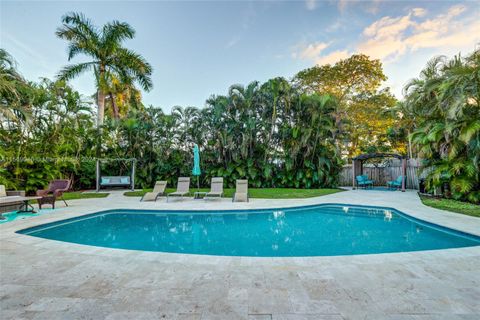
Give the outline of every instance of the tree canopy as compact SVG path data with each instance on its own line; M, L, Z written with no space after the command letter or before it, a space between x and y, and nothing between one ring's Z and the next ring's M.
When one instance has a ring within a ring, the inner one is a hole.
M150 90L153 86L151 78L152 68L148 62L139 54L123 46L123 41L134 38L135 30L127 23L116 21L110 22L99 28L81 13L69 13L62 18L63 26L57 29L56 35L60 38L68 41L68 61L82 53L93 60L69 65L68 65L59 72L58 76L59 80L70 80L87 71L93 72L96 79L98 109L97 114L97 126L103 125L104 114L105 96L109 95L114 115L118 119L119 112L114 95L118 93L122 95L135 89L134 84L139 84L143 90Z
M450 186L453 197L459 199L467 199L473 202L480 202L480 53L479 49L465 57L457 56L450 60L443 56L432 59L422 71L419 77L407 84L405 88L405 102L402 106L405 113L415 117L415 130L412 135L413 142L418 148L420 157L425 161L428 188L438 187L446 183Z
M338 107L334 114L336 121L336 128L337 148L345 156L352 157L363 152L385 151L393 148L396 152L405 153L405 148L403 144L390 140L386 130L393 125L394 119L390 111L397 101L388 89L380 89L383 82L387 79L383 71L382 62L362 54L356 54L333 65L328 64L314 67L301 71L294 77L294 83L302 90L307 93L328 94L336 98L338 102Z

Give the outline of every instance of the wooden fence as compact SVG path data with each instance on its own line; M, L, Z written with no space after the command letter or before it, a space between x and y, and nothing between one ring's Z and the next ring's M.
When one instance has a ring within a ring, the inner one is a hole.
M364 164L363 169L364 174L368 175L369 179L374 180L376 186L386 186L387 181L395 180L402 173L401 161L397 159L389 159L389 160L376 164L370 164L368 163ZM418 189L419 178L420 162L416 159L409 159L407 167L407 172L406 189ZM353 172L351 164L344 166L340 174L339 186L352 186Z

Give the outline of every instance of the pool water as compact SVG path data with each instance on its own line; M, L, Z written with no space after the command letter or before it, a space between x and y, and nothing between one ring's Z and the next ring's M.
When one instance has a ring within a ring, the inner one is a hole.
M235 256L278 257L347 255L414 251L464 247L480 245L480 237L470 235L417 220L393 209L344 205L318 205L306 207L280 209L232 211L156 211L124 210L106 211L43 225L19 231L20 233L42 238L102 247L178 253Z
M34 213L18 213L14 212L4 213L1 215L6 219L0 220L0 224L1 224L13 221L27 219L31 217L53 212L53 209L49 208L45 208L47 209L39 209Z

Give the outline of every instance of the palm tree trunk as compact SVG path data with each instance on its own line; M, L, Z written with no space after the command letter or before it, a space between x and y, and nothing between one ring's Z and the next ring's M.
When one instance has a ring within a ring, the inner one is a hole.
M97 105L98 109L97 116L97 129L98 133L97 138L97 143L96 154L97 158L100 158L101 156L102 133L102 128L104 120L104 114L105 96L104 92L100 89L98 89L97 96Z
M273 136L276 118L276 106L277 98L278 97L274 96L273 101L273 107L271 121L271 129L268 136L268 143L271 143L272 136ZM264 159L264 163L268 162L267 161L268 155L268 149L269 145L267 143L266 153L265 151Z
M97 127L99 128L103 125L104 119L104 114L105 98L105 94L100 88L97 93L97 104L98 108L97 121Z
M115 98L112 92L110 92L109 95L112 104L114 119L118 120L119 118L119 112L118 107L116 103Z
M407 129L408 144L409 154L409 158L412 159L413 157L412 146L411 135L410 130Z

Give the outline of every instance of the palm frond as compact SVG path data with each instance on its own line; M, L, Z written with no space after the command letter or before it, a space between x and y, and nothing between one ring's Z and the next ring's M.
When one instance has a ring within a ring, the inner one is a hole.
M135 52L125 48L117 48L116 55L112 59L110 65L120 74L125 77L127 76L132 78L135 81L139 83L144 90L149 91L153 87L153 83L151 79L152 69L151 65L139 54Z
M94 57L99 55L98 48L101 47L99 34L97 29L90 20L80 13L69 13L62 18L63 26L58 28L55 34L60 38L70 41L68 49L68 59L70 60L78 54L83 53L88 55Z
M133 39L135 35L135 30L127 23L115 20L111 22L104 25L102 31L102 41L108 49L113 49L119 44L123 41L127 39Z
M480 119L474 119L474 120L470 122L460 130L459 139L465 143L468 144L473 137L475 135L479 133L480 131Z
M59 37L68 40L84 41L87 40L99 40L98 35L98 30L96 26L82 13L70 12L63 16L62 19L63 27L58 28L56 34Z
M72 79L76 77L84 72L92 69L96 64L96 62L88 62L86 63L82 63L70 65L65 66L58 74L57 76L58 80L62 80L67 81Z

